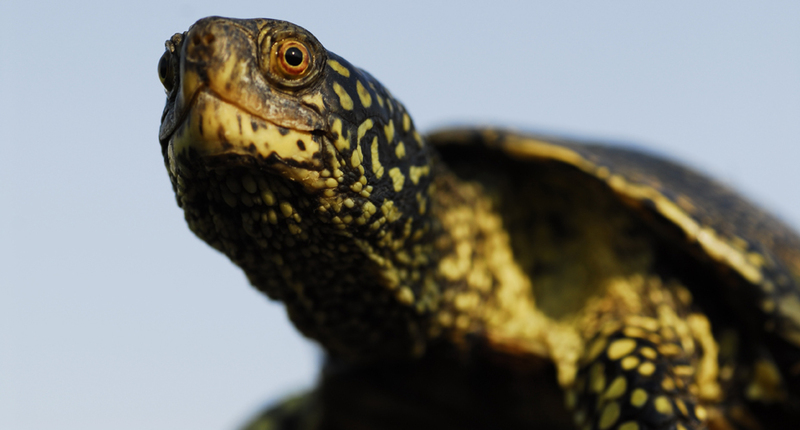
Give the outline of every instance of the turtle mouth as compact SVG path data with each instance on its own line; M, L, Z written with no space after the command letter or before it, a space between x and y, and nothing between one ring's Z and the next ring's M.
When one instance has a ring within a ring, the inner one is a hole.
M211 92L207 85L203 85L193 92L190 99L187 102L181 93L171 99L172 107L165 110L159 132L159 139L165 147L170 144L175 133L180 127L184 126L189 114L194 106L200 93L206 91Z
M207 167L218 166L230 166L230 162L235 159L255 161L259 164L272 165L278 163L305 170L319 170L323 168L320 156L320 138L309 131L300 131L282 127L251 112L234 102L226 100L208 87L202 86L196 90L172 123L173 127L168 126L162 130L163 140L166 144L166 160L172 173L176 173L178 161L190 152L204 160Z

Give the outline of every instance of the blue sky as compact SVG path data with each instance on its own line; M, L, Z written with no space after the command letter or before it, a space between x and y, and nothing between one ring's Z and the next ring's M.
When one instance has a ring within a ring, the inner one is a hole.
M540 2L493 1L489 5L458 2L326 2L161 2L3 2L0 6L0 365L0 429L218 429L233 428L266 403L313 383L320 354L287 323L282 306L269 302L251 289L240 271L189 232L176 205L160 155L157 134L164 95L155 70L165 39L206 15L284 18L308 28L331 50L371 72L404 102L422 130L453 123L496 124L633 143L687 162L740 189L795 227L800 226L800 51L800 2L692 2L590 1Z

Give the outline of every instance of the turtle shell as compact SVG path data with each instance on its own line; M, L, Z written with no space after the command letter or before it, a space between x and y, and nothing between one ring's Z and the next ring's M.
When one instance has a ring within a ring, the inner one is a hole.
M669 254L670 258L684 260L672 262L673 267L708 268L719 279L704 284L708 291L694 292L705 301L704 306L711 316L726 314L736 320L735 325L752 344L752 349L763 348L768 350L778 367L790 392L800 395L800 257L800 237L784 223L724 185L673 161L635 149L500 129L477 129L460 128L435 131L426 137L437 148L444 162L457 170L470 170L473 165L501 165L505 162L522 163L522 169L533 170L536 165L548 164L556 168L550 172L578 171L589 180L602 183L623 203L634 210L665 242L674 246ZM727 312L715 313L713 308L723 308Z

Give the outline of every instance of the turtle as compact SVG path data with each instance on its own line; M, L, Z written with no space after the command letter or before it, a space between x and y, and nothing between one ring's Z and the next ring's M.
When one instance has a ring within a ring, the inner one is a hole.
M281 301L297 330L323 347L326 357L317 388L270 406L246 425L251 429L519 428L600 430L785 429L800 427L800 238L791 228L724 185L672 160L637 149L497 127L456 127L420 134L404 106L375 78L324 47L309 31L283 20L207 17L168 39L157 71L168 96L159 133L162 154L175 195L191 231L242 269L252 285L272 299Z

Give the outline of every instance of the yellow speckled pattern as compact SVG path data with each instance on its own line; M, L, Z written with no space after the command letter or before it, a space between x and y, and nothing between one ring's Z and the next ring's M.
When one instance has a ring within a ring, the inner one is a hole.
M465 427L628 430L797 428L800 414L789 405L800 404L800 241L793 232L723 187L676 164L637 152L494 129L458 129L421 136L404 106L374 78L323 47L310 32L287 22L263 19L243 20L209 17L167 41L160 78L169 94L159 133L164 159L177 199L191 230L242 268L252 285L283 304L296 327L323 347L330 359L316 392L283 402L250 423L248 429L388 428L443 428L451 419ZM303 59L282 55L288 46L297 47ZM414 373L428 365L429 374Z
M701 417L695 412L700 404L715 404L722 398L716 378L716 368L693 372L682 372L684 368L698 369L700 363L712 353L711 361L716 362L716 350L698 353L697 345L706 333L693 333L688 320L702 316L686 314L689 304L676 299L680 286L663 287L660 280L655 279L618 283L607 299L614 303L616 317L608 318L607 305L600 301L588 305L586 319L598 321L593 330L583 331L593 338L580 361L581 368L567 392L567 405L580 420L590 422L596 420L598 429L611 428L617 424L630 426L634 423L645 428L682 425L686 428L698 428L704 425L705 416ZM709 379L703 372L713 373ZM666 346L676 347L674 351Z

